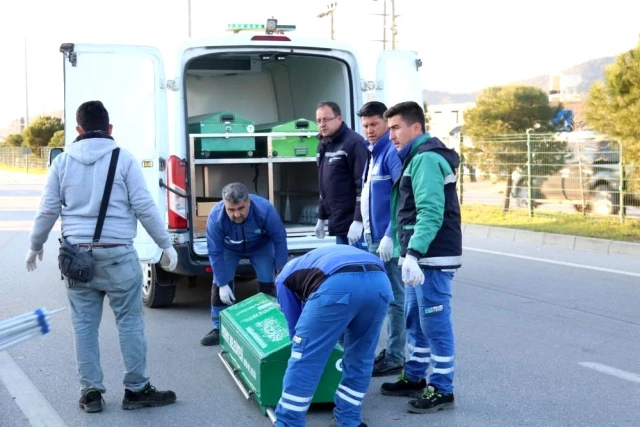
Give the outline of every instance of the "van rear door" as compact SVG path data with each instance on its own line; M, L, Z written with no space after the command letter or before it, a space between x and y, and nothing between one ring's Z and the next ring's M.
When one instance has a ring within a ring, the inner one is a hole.
M376 77L376 92L375 99L383 103L389 108L397 103L407 101L413 101L418 103L422 108L423 104L423 98L419 75L419 69L421 65L421 61L418 57L416 52L399 50L387 50L380 53L377 60Z
M91 100L101 100L109 112L110 120L113 125L113 136L119 146L131 152L139 162L149 190L163 217L167 215L165 191L159 187L160 169L160 153L167 151L167 108L162 57L159 51L149 47L102 45L85 45L63 44L60 49L64 56L65 145L71 144L75 138L76 110L83 102ZM141 262L155 263L160 259L161 251L138 221L137 235L133 242Z

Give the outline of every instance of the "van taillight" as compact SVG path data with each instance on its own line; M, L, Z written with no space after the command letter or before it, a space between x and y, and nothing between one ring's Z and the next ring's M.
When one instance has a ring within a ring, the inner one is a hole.
M188 227L187 220L187 208L188 200L172 192L167 191L168 217L168 227L171 229L182 229ZM173 155L169 157L167 164L167 175L169 187L176 190L181 193L186 193L186 165L183 160Z

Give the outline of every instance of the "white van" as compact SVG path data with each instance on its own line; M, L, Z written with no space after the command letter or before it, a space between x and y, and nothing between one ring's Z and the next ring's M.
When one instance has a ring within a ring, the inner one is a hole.
M143 295L145 304L150 307L168 306L172 303L178 283L183 276L193 277L211 272L208 256L204 225L213 200L219 199L222 187L230 182L239 181L245 183L251 191L270 199L280 214L288 232L288 245L291 256L300 255L321 245L334 244L334 238L317 239L313 233L319 192L315 157L275 156L271 148L241 156L203 158L194 148L195 137L210 136L205 134L189 135L189 125L194 118L225 111L251 120L255 124L247 127L246 134L268 142L269 148L276 134L255 132L262 125L305 119L314 124L316 105L328 99L340 104L345 123L357 131L362 131L357 113L363 102L363 92L376 88L376 98L389 106L400 101L413 100L423 104L418 76L419 61L415 52L385 51L379 57L376 82L364 82L354 50L342 44L326 40L296 39L287 34L239 34L216 39L191 39L181 44L178 50L167 53L151 47L103 45L63 44L60 49L64 56L65 144L73 143L76 108L87 100L101 100L109 111L115 141L139 159L149 189L167 223L167 227L179 256L178 268L171 274L160 265L161 251L139 224L135 245L144 272ZM314 133L304 131L295 134L303 138L316 138ZM244 134L220 134L229 141ZM240 266L239 272L251 268L247 263Z

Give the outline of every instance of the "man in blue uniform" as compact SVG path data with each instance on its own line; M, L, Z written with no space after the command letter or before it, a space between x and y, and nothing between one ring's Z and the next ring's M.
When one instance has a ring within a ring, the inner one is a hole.
M335 394L334 424L339 426L366 427L361 418L361 405L370 383L376 347L385 315L393 298L390 282L384 270L383 262L377 256L348 245L339 245L319 248L289 262L278 276L276 281L278 300L287 321L292 341L291 355L284 378L282 396L276 408L277 427L304 426L306 414L322 373L335 345L344 333L344 353L342 363L343 378Z
M203 346L219 345L220 312L235 301L234 290L234 277L240 258L248 258L256 272L259 285L259 291L275 297L274 274L287 263L288 253L285 228L277 212L268 200L256 195L249 195L247 187L241 183L230 183L222 189L222 202L217 204L209 214L206 231L208 252L214 275L211 296L211 312L213 329L200 340Z
M382 102L372 101L364 105L358 113L368 142L367 147L372 154L366 163L363 178L363 186L361 200L361 209L364 227L365 239L369 252L378 254L385 263L385 268L391 283L395 301L390 306L387 325L387 346L376 356L372 376L380 376L400 373L403 369L406 341L406 332L404 316L404 300L405 286L402 280L397 258L393 258L393 240L391 231L390 198L393 184L398 180L403 166L395 147L390 140L387 123L383 116L387 108Z

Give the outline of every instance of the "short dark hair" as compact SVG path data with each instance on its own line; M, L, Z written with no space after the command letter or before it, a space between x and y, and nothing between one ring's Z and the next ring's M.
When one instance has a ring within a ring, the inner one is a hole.
M426 125L425 113L421 106L417 103L413 101L405 101L397 104L388 109L384 114L384 118L388 119L395 116L400 115L403 121L404 121L410 126L416 123L420 123L422 132L426 131L425 125Z
M336 103L331 101L324 101L320 103L319 103L316 109L318 109L322 107L330 107L335 116L341 116L341 110L340 106Z
M360 117L371 117L378 116L384 119L384 114L387 109L386 105L384 103L377 101L372 101L363 105L361 109L359 110L358 115Z
M232 204L237 204L241 202L247 201L249 198L249 191L247 187L243 183L235 182L226 185L222 190L222 197L225 202Z
M85 132L98 131L108 132L110 122L108 112L101 101L87 101L79 106L76 113L76 119L77 123Z

